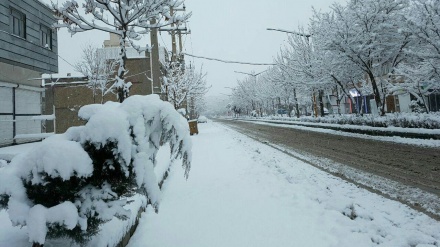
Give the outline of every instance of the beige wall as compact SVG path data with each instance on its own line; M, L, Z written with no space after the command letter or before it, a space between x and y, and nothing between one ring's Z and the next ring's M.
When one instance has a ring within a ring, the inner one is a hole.
M79 78L70 77L59 79L58 83L63 82L65 84L58 84L51 86L49 81L47 83L44 102L45 114L53 114L53 106L55 106L56 124L56 133L64 133L69 127L82 125L86 123L78 118L78 110L84 105L96 103L101 103L101 96L97 95L94 102L92 89L88 88L85 79L87 78ZM129 94L132 95L146 95L151 94L151 83L148 77L150 77L150 64L148 58L134 58L126 60L126 67L128 71L125 76L125 80L132 83ZM103 102L110 101L118 101L116 95L109 92L104 98ZM53 132L53 123L48 123L46 127L46 132ZM57 80L56 78L52 78L52 80ZM85 83L77 83L83 81Z
M47 86L45 94L45 114L53 114L53 105L55 105L56 125L56 133L64 133L69 127L78 126L85 124L85 121L78 119L78 110L84 105L93 104L93 96L92 91L85 83L80 85L63 85ZM134 82L130 90L130 95L146 95L152 91L147 89L152 87L146 83ZM104 98L104 102L109 101L117 101L116 95L112 94L107 94ZM53 132L53 124L49 120L46 127L46 132ZM100 98L99 95L96 99L96 103L100 103Z
M41 79L33 80L33 79L37 78L41 78L41 74L40 72L21 67L0 62L0 81L25 85L37 87L41 87Z

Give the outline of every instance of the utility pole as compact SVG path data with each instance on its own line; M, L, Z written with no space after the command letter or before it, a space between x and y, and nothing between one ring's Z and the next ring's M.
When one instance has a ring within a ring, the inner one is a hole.
M171 31L172 47L172 51L171 62L175 62L176 60L177 51L176 46L176 40L174 27L174 23L172 23L171 26ZM170 16L172 16L174 15L174 11L173 7L170 7Z
M150 32L150 37L152 48L150 55L151 80L152 90L152 94L160 94L161 92L160 71L159 52L158 33L158 29L156 28L152 28ZM155 24L157 20L153 18L150 22L151 24Z
M171 25L172 51L172 62L174 62L177 60L182 63L184 62L183 59L183 51L182 34L190 34L190 31L187 32L186 23L184 28L179 28L177 25L177 28L174 28L174 24ZM173 15L175 11L186 11L186 8L184 4L182 9L176 9L170 8L170 13L171 17ZM178 35L179 43L179 54L177 54L176 34L176 30Z
M152 28L150 31L150 37L152 49L150 54L150 58L151 78L152 93L161 95L161 100L168 100L167 92L162 95L161 90L162 83L161 82L161 73L160 66L161 68L159 57L159 51L158 32L163 31L171 32L172 38L172 60L174 63L176 56L176 50L175 29L173 23L170 28ZM157 20L153 18L150 22L152 24L156 24ZM174 11L171 7L170 13L172 16ZM180 31L180 27L176 29ZM186 31L186 28L182 30Z

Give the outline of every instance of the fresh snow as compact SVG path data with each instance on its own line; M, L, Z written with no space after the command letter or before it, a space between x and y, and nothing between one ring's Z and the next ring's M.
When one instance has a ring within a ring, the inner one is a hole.
M13 157L21 153L27 152L28 151L39 145L40 142L36 142L32 143L29 143L11 146L5 147L0 148L0 160L6 160L10 161Z
M390 126L388 127L376 127L365 125L341 124L327 123L305 122L296 121L291 118L286 118L281 120L275 119L274 120L270 119L260 119L264 121L270 120L271 122L286 123L293 123L296 125L304 125L320 127L325 127L325 126L341 128L342 129L365 130L372 130L382 132L387 132L410 133L418 133L436 135L440 135L440 129L435 129L413 128L407 128ZM437 121L440 122L440 119Z
M193 157L191 171L187 181L182 174L182 169L178 163L174 164L169 177L164 185L158 215L150 206L142 216L140 223L128 247L207 246L335 246L393 246L438 247L440 242L440 223L396 201L390 200L349 183L293 158L289 155L258 142L216 123L198 124L199 134L191 137L193 144ZM7 213L3 210L0 215L0 247L30 246L25 228L12 227ZM115 242L130 223L115 219L103 226L103 230L87 246L100 247ZM157 178L163 174L168 161L169 147L159 149L155 171ZM66 242L47 241L45 246L66 246Z
M157 215L150 207L143 215L139 226L128 246L133 247L214 246L354 246L414 246L418 247L439 246L440 240L440 223L400 203L370 192L331 175L227 128L214 123L198 125L200 135L193 136L193 164L189 179L184 180L177 169L173 170L163 192L163 200Z

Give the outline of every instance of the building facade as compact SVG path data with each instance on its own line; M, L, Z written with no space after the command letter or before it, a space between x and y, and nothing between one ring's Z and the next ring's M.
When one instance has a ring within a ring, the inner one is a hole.
M44 90L41 86L41 74L46 73L58 73L57 40L57 33L51 27L56 21L49 7L43 4L38 0L0 0L0 146L24 142L33 140L28 138L22 138L27 134L37 134L42 132L42 124L40 120L30 120L34 116L42 115L42 95Z
M101 100L101 96L94 97L93 91L90 87L89 82L87 77L78 77L53 75L45 80L45 96L44 100L45 104L44 114L49 115L54 114L56 117L55 127L51 121L46 126L46 132L64 133L69 127L78 126L86 123L78 118L78 112L81 107L85 105L110 101L119 101L115 93L107 93ZM148 95L161 90L158 85L153 85L151 78L151 58L150 53L146 52L138 53L134 48L127 45L127 58L125 62L127 72L124 76L125 80L132 83L130 90L129 95ZM110 39L104 41L103 47L97 51L105 54L105 59L116 60L119 55L119 39L115 34L110 34ZM110 85L114 83L115 74L109 78Z

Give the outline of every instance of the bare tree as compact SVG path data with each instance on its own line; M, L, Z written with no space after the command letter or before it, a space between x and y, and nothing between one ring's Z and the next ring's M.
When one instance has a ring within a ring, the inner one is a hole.
M167 94L168 101L172 103L176 109L180 109L185 105L195 108L195 104L198 102L204 102L201 100L207 92L209 88L207 87L205 78L207 73L203 73L202 68L198 72L194 67L188 68L183 69L179 63L173 62L168 68L166 73L167 73L164 77L164 82L162 87L162 91Z
M112 80L111 79L115 72L116 62L108 54L101 50L97 48L92 46L91 44L87 44L82 50L83 53L80 61L74 64L75 70L79 72L88 78L88 87L92 89L93 97L93 102L96 103L96 97L99 92L100 98L100 103L102 104L105 95L110 92L113 92L113 88L111 84Z

